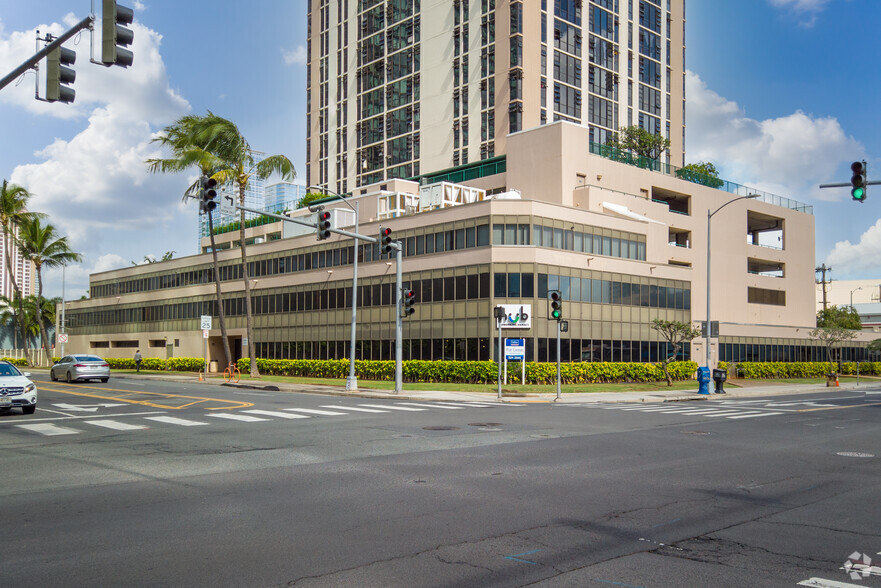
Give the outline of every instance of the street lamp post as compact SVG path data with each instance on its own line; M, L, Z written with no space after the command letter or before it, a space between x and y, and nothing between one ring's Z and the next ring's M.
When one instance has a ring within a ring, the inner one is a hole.
M725 203L714 211L707 210L707 244L706 242L707 254L706 283L706 317L706 334L705 341L706 347L705 351L706 367L709 368L711 364L711 259L711 218L722 209L731 203L746 199L753 199L759 197L758 193L733 199Z
M850 291L850 307L853 308L853 293L856 291L864 289L862 287L858 287Z
M350 359L349 374L346 381L346 391L357 391L357 379L355 373L356 341L357 309L357 290L358 268L358 237L353 237L354 241L352 301L350 340ZM320 186L309 186L307 190L314 189L337 196L350 208L355 212L355 224L354 233L358 234L359 228L359 202L356 201L354 208L347 199L338 193Z

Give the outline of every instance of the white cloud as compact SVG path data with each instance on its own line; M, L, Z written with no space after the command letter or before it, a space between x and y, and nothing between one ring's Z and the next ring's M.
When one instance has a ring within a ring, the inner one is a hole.
M305 65L307 57L306 48L301 45L291 50L281 49L281 50L285 64L290 65Z
M825 262L835 268L840 277L878 275L881 271L881 219L880 219L862 235L858 243L853 244L848 240L837 242Z
M38 161L17 166L10 175L11 182L24 186L34 194L30 208L49 214L49 221L69 237L72 248L85 256L80 268L67 268L66 279L69 292L84 292L88 287L88 273L125 267L150 252L171 250L196 252L196 211L192 206L184 208L179 199L189 181L186 177L149 174L145 159L164 156L152 141L157 131L190 109L188 103L170 85L160 51L161 35L134 22L134 66L127 68L97 66L89 62L88 32L82 35L78 45L65 44L77 50L75 89L77 93L75 104L47 104L33 99L33 79L0 92L0 103L5 110L19 109L27 112L26 116L71 118L81 129L72 136L58 138L34 154ZM34 30L3 35L0 30L0 69L10 70L33 54ZM45 293L49 296L61 294L60 271L47 273ZM55 23L36 27L42 32L62 33L67 26Z
M788 9L799 18L799 25L808 28L812 27L816 22L818 14L825 9L830 0L769 0L771 5L775 7Z
M842 198L844 193L832 191L821 192L817 185L841 180L834 176L841 166L864 153L864 147L852 137L848 137L834 117L816 117L800 111L781 117L762 120L750 119L737 104L722 97L708 88L698 75L687 71L686 81L688 142L686 158L688 162L712 161L724 178L801 201L817 199L834 200Z

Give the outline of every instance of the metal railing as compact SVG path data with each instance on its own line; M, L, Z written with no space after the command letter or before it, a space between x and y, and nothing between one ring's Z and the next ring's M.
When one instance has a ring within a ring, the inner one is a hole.
M746 196L757 195L754 199L785 208L813 215L813 206L788 198L697 172L687 168L679 167L646 157L637 155L627 151L602 144L590 142L590 153L615 161L664 174L702 185L721 190L740 196Z

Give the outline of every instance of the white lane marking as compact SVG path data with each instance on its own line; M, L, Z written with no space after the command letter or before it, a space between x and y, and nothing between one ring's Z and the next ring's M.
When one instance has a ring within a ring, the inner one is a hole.
M815 577L812 578L799 582L798 585L806 586L816 588L849 588L863 586L860 584L847 583Z
M423 408L416 408L400 406L388 405L359 404L359 406L371 408L387 409L391 410L408 411L423 411L428 410Z
M462 407L448 406L443 405L439 404L427 404L407 402L399 402L398 405L410 406L430 408L438 408L450 410L462 410Z
M750 418L766 416L787 414L783 412L763 412L765 413L751 414L745 414L737 416L726 417L732 419Z
M142 425L135 425L107 419L101 419L103 420L88 421L84 421L85 423L93 425L107 428L121 431L134 430L139 430L148 429L149 427Z
M184 426L191 426L208 425L209 423L188 420L175 417L167 416L159 416L157 417L144 417L148 420L151 420L164 423L169 424Z
M17 427L48 436L77 434L82 431L67 428L48 423L39 423L37 424L16 425Z
M371 413L382 413L389 412L386 410L380 410L364 408L346 406L328 405L324 405L323 408L331 408L343 410L360 412Z
M489 407L494 406L489 404L473 403L468 403L446 402L438 402L437 404L470 408L471 407Z
M723 409L713 408L705 409L686 409L674 410L660 411L665 413L686 414L709 414L722 411L728 412Z
M298 408L285 408L284 411L300 412L308 414L320 415L325 416L341 416L345 414L340 412L323 410L312 409Z
M246 415L231 413L213 413L206 415L214 418L222 418L231 420L235 420L245 422L263 422L269 420L267 419Z
M250 410L242 411L247 413L289 419L307 419L311 417L305 415L293 414L277 411L273 411L254 409L255 410Z
M97 415L70 415L63 417L51 417L36 419L29 418L28 422L32 423L36 422L57 421L95 419ZM166 411L146 411L144 412L120 413L115 414L101 415L101 418L139 416L153 414L164 414ZM11 421L0 422L0 426L11 424ZM54 412L44 409L39 409L43 412Z
M641 406L637 407L631 407L619 409L622 411L641 411L648 412L666 410L670 410L670 407L650 407Z
M743 411L723 411L721 412L703 415L704 416L712 417L717 418L735 416L733 415L756 414L762 414L760 413L746 413Z
M99 408L125 406L125 403L103 403L87 405L76 405L65 403L55 403L51 405L64 410L84 412L96 412Z

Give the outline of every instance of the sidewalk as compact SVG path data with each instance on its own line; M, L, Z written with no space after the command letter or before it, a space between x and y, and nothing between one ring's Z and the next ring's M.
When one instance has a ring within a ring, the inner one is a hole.
M420 401L531 403L583 404L588 403L644 403L701 401L712 399L792 395L806 393L855 391L865 389L874 384L881 382L877 379L868 379L864 382L842 384L838 387L828 387L824 384L778 384L762 381L736 380L737 388L729 382L725 385L725 395L717 394L702 395L697 393L698 387L696 383L693 392L678 390L673 391L572 393L562 394L558 402L555 393L529 394L520 395L506 394L499 400L496 393L445 391L421 391L407 390L406 382L400 395L388 390L376 390L363 386L370 381L361 380L359 389L354 392L347 391L341 386L319 386L308 384L280 383L276 382L227 384L219 379L211 378L203 384L250 389L377 399L390 399ZM146 375L122 374L112 376L119 379L149 379L193 382L194 375L152 374Z

